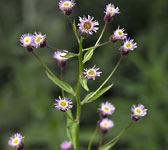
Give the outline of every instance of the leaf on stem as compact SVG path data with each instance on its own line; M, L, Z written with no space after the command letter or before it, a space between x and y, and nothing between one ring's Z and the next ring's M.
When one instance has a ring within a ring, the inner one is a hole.
M67 122L67 129L68 137L70 140L71 142L72 140L72 143L75 149L76 149L76 128L79 123L78 121L74 120L72 120L68 119Z
M87 95L86 96L82 102L82 104L87 103L88 103L92 102L98 98L111 88L113 85L112 83L111 85L107 86L107 87L94 92L92 92Z
M99 45L98 43L95 47L92 47L85 53L83 61L83 64L90 60L92 58L94 51Z
M70 58L75 57L79 56L77 55L79 54L71 53L68 52L68 54L67 52L65 56L60 56L63 57Z
M83 88L87 91L89 91L89 89L87 85L87 81L88 81L86 78L82 77L80 79L80 83Z
M62 89L67 92L73 95L74 97L75 93L71 86L67 83L63 81L62 81L56 77L56 76L52 74L47 71L46 72L46 73L49 79L53 81L53 83L54 83Z

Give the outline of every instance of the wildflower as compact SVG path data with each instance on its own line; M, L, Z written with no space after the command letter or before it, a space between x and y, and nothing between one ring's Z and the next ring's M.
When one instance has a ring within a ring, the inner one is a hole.
M121 49L121 55L127 55L129 51L133 51L136 47L137 49L137 43L132 42L135 40L129 38L125 40L124 43L125 44L121 47L122 51Z
M102 134L108 133L107 132L108 130L114 126L114 125L113 121L106 118L102 120L99 125L100 125L101 130Z
M99 107L98 110L99 110L102 117L105 118L108 116L106 115L112 115L115 110L115 107L109 102L105 102L107 103L101 103L100 109Z
M59 2L59 6L60 10L62 10L65 14L69 16L70 14L71 16L72 10L72 9L75 5L74 0L62 0Z
M116 9L114 5L110 3L111 4L106 5L105 13L104 20L105 22L109 22L108 23L112 21L112 17L116 14L117 14L121 13L119 12L119 8L117 6Z
M95 80L96 75L97 76L101 76L99 75L103 72L98 72L99 68L95 68L95 66L91 67L93 68L88 69L84 69L85 73L84 71L83 73L87 79L91 79Z
M83 36L84 37L88 35L92 35L94 33L92 32L97 32L98 28L98 27L95 26L99 25L98 21L95 20L94 22L93 19L95 18L88 15L88 18L84 17L83 18L79 17L79 19L80 23L78 24L79 28L79 32L80 36Z
M20 41L23 47L26 47L29 52L33 51L34 44L33 43L33 35L32 35L28 33L27 34L23 34L20 38Z
M72 143L73 142L64 141L61 145L61 149L64 150L70 150Z
M56 108L57 108L64 112L68 110L70 108L72 108L72 104L71 106L72 102L66 98L61 98L59 95L59 99L56 99L56 102L58 103L54 104Z
M127 35L128 34L124 33L125 29L124 28L120 29L118 26L118 30L117 28L112 35L110 37L110 41L113 42L117 41L119 39L125 39Z
M22 146L23 136L22 138L21 134L17 133L15 134L13 135L15 136L10 137L10 140L8 141L8 145L10 145L10 146L18 148Z
M33 37L34 45L36 48L41 47L42 48L46 46L46 39L45 41L46 35L42 35L40 32L38 33L35 32L34 39Z
M53 58L57 59L58 63L58 66L61 67L65 67L66 63L66 61L70 58L62 57L64 56L69 52L65 50L63 52L59 51L54 52L54 54Z
M137 107L134 105L133 104L131 111L132 109L133 114L132 115L132 120L137 121L142 117L146 115L147 113L147 109L145 109L144 105L140 104L139 103Z

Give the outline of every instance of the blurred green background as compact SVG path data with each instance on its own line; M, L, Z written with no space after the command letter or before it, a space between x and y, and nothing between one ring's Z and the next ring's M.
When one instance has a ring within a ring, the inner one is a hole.
M103 19L105 5L111 2L120 8L120 14L115 16L113 22L108 25L102 41L107 41L109 36L119 26L125 28L130 37L135 39L139 47L123 59L119 68L108 84L114 82L113 88L95 102L86 105L82 108L80 140L81 150L86 150L88 142L99 118L97 109L102 101L109 101L115 105L116 109L115 113L110 118L114 121L115 125L109 132L105 138L105 142L114 137L123 128L130 122L131 105L140 103L144 104L148 110L148 115L136 123L125 133L113 149L118 150L166 150L168 147L168 136L167 132L168 120L168 46L167 38L168 32L168 19L167 14L168 4L167 0L104 0L78 0L72 15L78 23L78 16L89 15L93 16L100 22L100 28L98 32L84 41L84 47L93 46L103 27L104 23ZM63 140L67 140L65 129L65 117L63 113L54 108L55 99L61 94L60 89L51 82L47 77L43 69L37 60L20 45L19 40L20 36L25 33L39 31L47 35L47 43L52 46L77 52L78 46L70 25L68 20L58 8L58 1L54 0L1 0L0 11L0 49L1 53L0 58L0 150L14 149L7 145L9 137L18 132L25 136L25 150L58 150L60 144ZM92 92L106 78L115 65L120 56L118 50L123 42L118 42L97 49L91 61L84 66L91 67L95 64L103 72L102 76L94 81L89 81L89 86ZM56 62L53 58L54 51L46 48L35 50L38 54L54 73L59 76L59 69ZM75 88L77 77L77 58L68 60L65 72L65 80ZM99 137L97 136L92 148L96 147ZM82 91L82 97L86 96L86 92ZM66 96L72 99L75 104L75 100L67 94Z

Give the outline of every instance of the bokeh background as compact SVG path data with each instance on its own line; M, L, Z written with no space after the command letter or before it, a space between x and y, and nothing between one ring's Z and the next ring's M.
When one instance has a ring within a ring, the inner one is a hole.
M113 149L120 150L166 150L168 147L168 93L168 44L167 40L168 30L168 19L167 14L168 4L168 0L84 0L77 0L72 16L78 21L78 16L89 15L93 16L100 22L100 28L98 32L84 41L84 47L88 47L93 45L100 34L104 24L103 18L105 5L111 2L120 8L120 14L115 16L113 22L108 25L104 35L102 41L107 41L110 35L119 26L125 28L130 37L135 39L139 47L123 59L119 68L108 84L114 83L113 88L95 102L85 105L82 109L80 139L81 150L87 149L87 144L99 118L97 110L101 102L109 101L115 105L116 109L115 113L110 118L115 122L115 126L110 130L105 138L105 142L117 135L130 121L131 108L132 104L136 104L143 103L148 109L148 114L127 131ZM0 3L0 66L0 150L14 149L7 145L9 137L18 132L25 136L25 150L60 150L59 146L62 141L67 140L65 128L65 114L54 108L55 99L61 94L60 89L51 82L47 77L42 67L37 60L20 45L19 40L20 36L24 33L39 31L47 35L47 42L51 46L69 50L74 53L78 51L78 46L70 25L68 20L58 8L58 1L54 0L1 0ZM98 48L90 62L86 63L85 67L91 67L96 64L103 73L101 77L96 79L96 81L89 81L89 87L91 91L95 90L103 81L111 71L119 58L119 48L123 43L119 41L114 44L110 44L104 47ZM46 48L42 49L35 50L41 58L55 74L59 76L59 69L56 62L53 58L54 51ZM65 72L65 80L75 88L77 77L77 59L73 58L68 61ZM98 134L93 144L95 150L100 136ZM66 94L74 103L76 102L70 95ZM82 98L87 94L83 89Z

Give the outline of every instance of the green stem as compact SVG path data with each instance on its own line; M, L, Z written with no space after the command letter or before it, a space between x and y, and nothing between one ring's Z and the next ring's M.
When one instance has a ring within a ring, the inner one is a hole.
M64 80L63 76L63 72L64 68L62 66L60 69L60 78L62 82ZM65 90L61 89L62 97L63 99L65 95L64 96L64 91Z
M97 45L97 47L100 47L110 43L110 41L106 41L108 42L105 42L101 44ZM90 49L95 48L95 46L94 46L87 48L83 49L83 51L88 51Z
M134 122L131 121L123 130L121 130L119 134L110 141L103 146L104 147L108 146L109 144L116 143L119 139L121 135L125 133L128 129L129 128L131 127Z
M82 43L83 39L81 37L79 44L79 57L78 55L79 69L78 80L76 90L76 101L77 105L76 116L76 120L79 121L80 117L81 106L80 99L80 80L83 68L82 57L83 52L82 51ZM76 149L74 150L79 150L79 123L76 127Z
M94 96L95 96L96 93L105 85L115 72L119 65L123 57L121 54L119 61L118 59L118 61L116 65L110 74L106 79L99 87L89 98L90 99ZM82 106L85 102L83 102L85 101L81 102ZM89 100L88 99L88 101L89 101Z
M32 53L35 57L45 69L45 70L53 76L55 76L52 72L47 66L44 62L43 64L43 62L37 54L33 51L32 52Z
M107 24L107 22L105 22L103 29L95 45L96 46L98 44L102 37L106 28Z
M73 23L70 17L68 17L69 20L71 24L76 38L78 42L79 45L80 43L80 41L78 35L76 26L75 21Z
M97 132L99 128L99 127L98 123L97 125L94 132L93 133L89 142L88 149L89 150L91 150L92 143L94 138L95 137Z
M103 143L104 138L104 134L102 134L102 136L99 142L99 145L98 150L99 150Z

